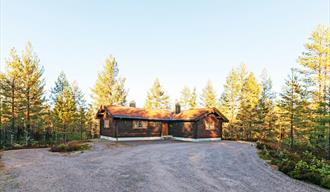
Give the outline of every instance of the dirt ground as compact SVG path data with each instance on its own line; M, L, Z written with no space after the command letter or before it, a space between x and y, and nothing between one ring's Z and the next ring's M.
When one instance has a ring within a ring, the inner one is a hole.
M130 142L117 144L107 141L94 141L92 150L81 153L64 154L52 153L45 149L29 149L4 152L3 158L5 170L0 171L0 191L29 191L33 192L58 191L109 191L118 192L125 191L129 192L134 191L149 192L154 191L158 192L173 191L183 192L218 191L252 191L263 191L268 192L273 191L308 192L328 191L316 186L292 179L278 171L274 170L257 156L255 147L250 144L230 141L193 143L187 142L156 141L150 142Z

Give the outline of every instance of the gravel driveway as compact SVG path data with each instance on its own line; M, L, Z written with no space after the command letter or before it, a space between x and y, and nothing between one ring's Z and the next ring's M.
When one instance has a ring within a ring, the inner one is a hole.
M0 185L6 191L43 191L80 191L110 191L114 192L121 191L139 191L143 192L156 191L176 191L180 192L221 191L263 191L267 192L274 191L295 191L299 192L312 191L327 191L316 186L308 184L292 179L281 173L273 170L262 160L257 157L255 147L250 144L229 141L196 143L163 141L155 142L133 142L116 144L106 141L95 141L93 145L93 149L84 153L62 154L50 152L46 149L34 149L10 151L5 152L3 159L5 164L7 175L7 184Z

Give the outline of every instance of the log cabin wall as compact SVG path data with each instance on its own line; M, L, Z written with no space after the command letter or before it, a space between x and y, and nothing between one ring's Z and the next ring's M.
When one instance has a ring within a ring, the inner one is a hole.
M161 121L157 121L141 120L147 122L147 127L145 128L133 128L133 121L135 121L136 120L126 119L114 119L114 131L117 127L118 131L118 137L160 137L161 135Z
M196 124L192 121L185 122L181 121L176 121L174 122L169 122L169 135L171 135L175 137L179 137L192 138L194 137L194 124Z
M196 122L196 132L197 130L196 138L218 138L222 136L222 121L220 121L214 114L210 114L205 117L201 119ZM209 124L211 125L214 124L214 129L211 127L206 127L208 123Z
M115 126L113 122L114 122L113 118L109 117L104 117L106 118L101 117L103 118L100 118L100 127L101 135L112 137L115 137ZM109 123L108 128L105 127L105 123ZM104 120L109 120L108 122Z

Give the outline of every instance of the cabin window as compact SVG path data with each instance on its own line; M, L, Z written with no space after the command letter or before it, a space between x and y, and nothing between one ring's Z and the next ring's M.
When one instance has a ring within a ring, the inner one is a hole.
M149 122L149 125L152 127L160 127L160 122L151 122L153 121Z
M192 126L191 122L184 122L183 125L183 132L186 131L191 131Z
M109 119L105 119L104 122L104 128L110 128L110 120Z
M146 129L148 126L148 121L133 121L133 129Z
M208 122L210 121L204 121L206 131L207 130L215 130L215 122L214 121Z

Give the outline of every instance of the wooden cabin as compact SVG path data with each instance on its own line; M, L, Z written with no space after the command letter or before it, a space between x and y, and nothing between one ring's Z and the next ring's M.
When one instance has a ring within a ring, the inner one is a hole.
M199 108L181 111L179 105L176 105L176 109L174 113L166 110L149 110L142 108L118 106L101 106L97 113L97 117L99 120L101 138L104 138L112 140L139 140L160 139L163 137L172 137L179 140L189 140L193 141L209 139L222 139L222 126L223 122L228 122L228 119L215 108Z

